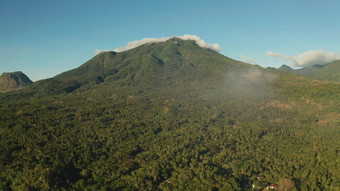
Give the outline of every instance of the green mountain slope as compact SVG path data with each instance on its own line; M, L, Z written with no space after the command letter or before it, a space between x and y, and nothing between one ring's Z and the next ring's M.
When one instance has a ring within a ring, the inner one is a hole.
M114 52L103 52L97 55L93 58L79 67L75 69L65 72L53 78L47 80L36 82L30 89L34 92L40 92L44 94L51 94L70 93L82 87L84 88L105 82L119 82L125 84L135 85L137 84L141 85L152 84L156 85L183 82L187 83L196 81L205 82L223 78L227 72L247 72L251 65L228 58L212 50L200 47L194 41L188 40L185 41L177 38L173 38L163 43L146 44L136 48L123 52L118 53Z
M338 170L340 135L339 127L340 107L340 84L336 82L320 81L260 68L230 59L210 50L199 47L194 42L172 39L163 43L144 45L128 51L119 53L103 52L78 68L59 75L54 78L37 82L25 90L0 95L0 189L5 190L181 190L251 190L250 185L265 187L271 183L280 184L282 189L311 190L337 190L340 186L340 174Z
M22 89L32 84L33 83L24 73L20 72L15 72L11 73L3 73L0 77L0 93L2 93Z
M96 74L100 74L105 76L114 74L119 78L125 78L127 77L131 79L135 78L140 79L159 75L163 76L174 75L193 74L203 72L216 71L216 69L228 69L228 67L249 67L249 65L227 58L211 50L201 47L194 42L189 40L185 41L175 38L173 38L163 43L158 43L146 44L131 50L119 53L113 52L102 52L78 68L58 75L57 78L66 78L78 76L86 76Z
M295 70L292 69L287 66L283 66L278 69L280 71L284 72L298 75L321 80L337 81L340 82L340 60L336 60L338 61L333 61L333 62L326 65L320 66L322 65L307 67L301 69Z
M290 67L286 65L282 65L281 67L276 70L287 73L293 73L294 71L295 70Z

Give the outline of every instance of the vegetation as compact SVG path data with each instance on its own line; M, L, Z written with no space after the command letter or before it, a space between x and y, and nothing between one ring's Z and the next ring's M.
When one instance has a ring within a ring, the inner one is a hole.
M335 81L340 82L340 60L337 60L325 65L319 65L302 68L303 69L294 70L288 66L284 65L279 68L278 70L284 72L298 75L316 79L323 80Z
M123 53L100 53L94 59L112 55L124 58L120 63L104 59L93 66L91 60L81 67L51 79L37 82L25 90L0 95L0 189L5 190L252 190L251 185L258 182L265 185L278 184L280 190L336 190L340 188L339 156L340 146L340 83L320 81L262 69L228 59L212 51L198 47L194 42L172 39L164 43L146 45ZM258 176L263 177L260 182Z
M33 83L24 73L20 72L15 72L11 73L4 73L1 75L0 76L0 93L2 93L17 90L22 89L32 84Z

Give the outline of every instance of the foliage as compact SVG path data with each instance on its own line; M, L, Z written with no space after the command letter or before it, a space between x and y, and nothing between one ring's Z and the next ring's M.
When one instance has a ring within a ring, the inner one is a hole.
M72 71L73 78L66 75L36 83L24 90L0 95L0 190L249 190L259 175L263 176L262 183L275 183L288 189L292 185L298 190L336 190L340 188L339 157L340 146L340 84L308 79L301 77L251 68L247 65L234 62L211 51L197 47L190 41L178 41L181 47L171 41L157 46L152 44L124 53L126 59L131 58L128 65L110 74L111 69L90 73ZM195 51L210 55L210 58L196 56ZM144 51L148 53L141 57L134 54ZM182 62L175 61L184 57L187 61ZM176 57L177 48L181 56ZM174 62L166 62L165 57ZM151 51L158 52L156 57Z
M340 60L337 60L325 65L318 65L295 70L289 67L284 65L278 69L279 71L287 73L294 74L311 78L319 79L320 80L324 80L335 81L340 82Z

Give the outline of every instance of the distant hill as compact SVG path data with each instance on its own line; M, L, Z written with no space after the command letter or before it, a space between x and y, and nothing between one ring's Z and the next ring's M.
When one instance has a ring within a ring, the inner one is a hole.
M0 77L0 92L2 93L17 90L22 89L32 84L33 82L23 73L19 71L18 72L8 73L3 73Z
M290 67L286 65L283 65L279 68L278 69L279 71L289 73L291 73L295 70Z
M293 74L321 80L336 81L340 82L340 60L338 60L330 63L326 65L318 65L295 70L285 65L282 66L278 69L279 71Z

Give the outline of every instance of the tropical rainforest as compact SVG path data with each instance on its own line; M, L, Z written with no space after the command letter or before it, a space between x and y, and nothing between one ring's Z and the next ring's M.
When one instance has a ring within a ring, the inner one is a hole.
M123 52L102 52L78 68L66 72L52 78L36 82L23 90L0 94L0 190L260 190L271 184L277 185L277 190L340 190L340 83L335 81L326 81L294 75L271 69L267 69L230 59L216 52L199 46L193 41L173 38L165 42L148 44Z

